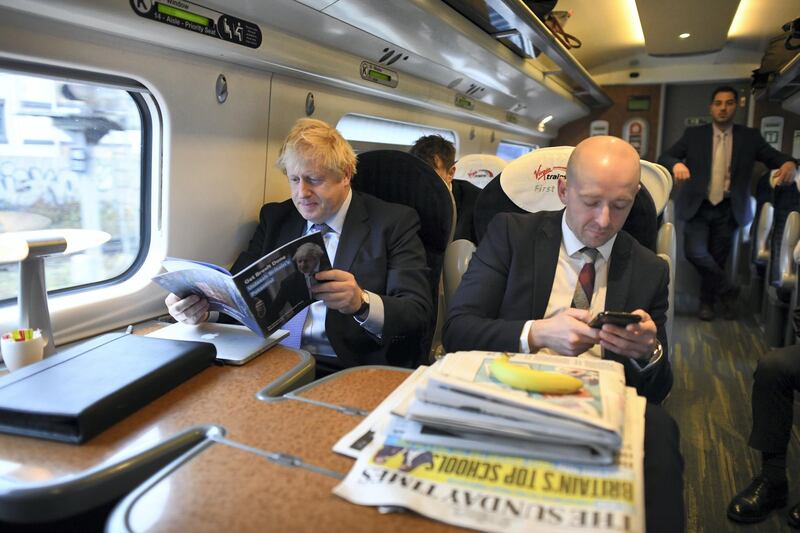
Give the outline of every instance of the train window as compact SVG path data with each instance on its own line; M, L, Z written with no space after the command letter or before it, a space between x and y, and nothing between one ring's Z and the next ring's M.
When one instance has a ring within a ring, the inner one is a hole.
M540 147L538 145L534 145L516 142L506 141L500 141L497 148L496 155L501 158L507 161L510 161L528 153Z
M341 118L336 127L339 131L350 143L357 153L379 149L392 149L406 151L413 145L418 138L428 135L439 135L453 143L458 153L458 140L454 131L415 124L356 114L347 114Z
M22 71L0 71L0 232L61 228L99 229L111 233L111 240L101 247L78 254L46 258L47 288L54 292L120 279L131 275L143 258L147 236L146 213L149 172L146 163L150 159L151 117L141 90L98 82L95 74L82 79L72 71L62 76L29 68ZM0 265L0 303L10 301L18 295L18 265Z
M0 99L0 143L7 143L7 137L5 131L5 101L2 99Z

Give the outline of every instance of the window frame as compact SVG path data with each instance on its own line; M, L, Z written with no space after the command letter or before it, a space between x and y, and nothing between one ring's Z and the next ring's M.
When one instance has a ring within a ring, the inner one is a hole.
M500 139L495 150L495 156L503 158L497 153L501 145L508 145L519 146L529 148L528 153L532 152L542 147L538 144L526 143L521 141L506 139ZM506 160L509 162L513 160Z
M163 127L162 114L155 97L145 86L131 79L113 75L43 64L38 64L4 58L0 58L0 72L44 78L59 82L71 82L125 91L132 100L139 113L141 128L141 143L139 180L140 185L139 202L139 248L130 265L121 273L113 277L73 286L47 290L47 296L79 293L116 285L128 280L137 274L145 262L150 251L153 231L152 207L154 171L161 167L156 165L154 158L156 153L160 153L160 148L154 145L162 138L161 131ZM0 300L0 308L11 305L16 305L17 296ZM160 224L160 215L156 225Z
M0 98L0 144L8 144L8 138L6 130L5 111L6 103L5 99Z
M421 130L415 138L410 144L405 144L391 143L396 146L406 146L411 147L416 139L428 135L438 135L445 131L452 135L452 140L450 139L454 146L457 154L459 153L459 148L460 142L458 132L455 130L447 128L438 128L423 124L360 113L346 113L340 117L337 122L336 127L345 139L352 143L367 142L375 142L373 141L366 141L359 139L350 139L339 129L342 121L349 117L371 121L377 124L397 124ZM382 144L390 144L388 143L379 143Z

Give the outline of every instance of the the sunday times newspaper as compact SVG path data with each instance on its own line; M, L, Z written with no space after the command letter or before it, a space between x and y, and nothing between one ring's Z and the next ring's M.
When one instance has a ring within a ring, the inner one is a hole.
M379 435L363 452L343 482L334 489L334 493L356 504L404 507L431 518L460 526L488 531L642 532L644 528L643 450L645 400L629 388L626 392L625 426L622 447L615 464L607 466L593 466L499 455L434 446L411 445L392 436Z

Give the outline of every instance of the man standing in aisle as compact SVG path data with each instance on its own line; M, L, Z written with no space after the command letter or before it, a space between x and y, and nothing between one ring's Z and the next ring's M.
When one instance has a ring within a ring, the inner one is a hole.
M749 202L751 179L754 162L760 161L772 169L778 168L775 178L782 185L792 181L797 165L792 158L779 152L766 143L758 130L733 123L738 99L737 91L730 86L720 86L713 91L710 106L712 124L687 128L680 139L660 156L658 162L671 170L677 185L675 205L677 218L685 222L684 233L684 246L687 260L695 266L701 276L700 319L708 321L714 319L714 304L718 301L722 303L725 318L735 318L735 305L739 289L729 281L724 269L730 250L734 230L751 222L754 216Z

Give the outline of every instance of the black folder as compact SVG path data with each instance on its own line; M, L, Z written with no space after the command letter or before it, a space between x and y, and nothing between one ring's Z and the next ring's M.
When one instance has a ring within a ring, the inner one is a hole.
M0 432L74 443L84 442L207 367L215 360L216 351L211 343L169 340L115 333L99 336L0 378Z

